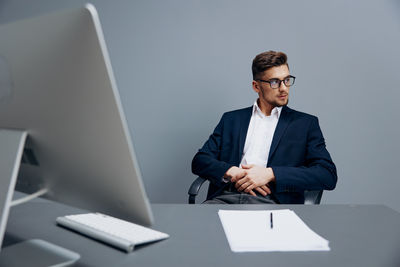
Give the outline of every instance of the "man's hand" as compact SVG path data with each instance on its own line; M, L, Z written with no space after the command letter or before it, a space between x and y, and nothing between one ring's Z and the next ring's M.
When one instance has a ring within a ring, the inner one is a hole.
M225 179L227 179L232 182L235 180L236 181L241 179L246 176L247 173L246 172L244 169L234 166L233 166L227 170L224 176Z
M225 173L224 178L229 180L234 183L239 180L243 178L247 175L247 173L244 169L234 166L233 166ZM264 186L263 187L255 188L259 193L265 196L268 194L272 193L271 192L268 187ZM250 195L256 196L256 195L253 190L250 190L246 193L252 194Z
M270 189L266 185L271 182L276 180L272 168L268 168L252 165L241 165L246 174L244 177L236 179L231 179L232 182L235 182L235 186L239 192L243 191L249 194L254 189L255 189L262 194L265 195L261 192L264 191L269 194L271 193ZM260 188L262 191L260 192Z

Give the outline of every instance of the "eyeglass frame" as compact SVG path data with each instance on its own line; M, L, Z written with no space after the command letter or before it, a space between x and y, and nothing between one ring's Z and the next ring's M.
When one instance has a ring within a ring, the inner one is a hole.
M280 88L282 81L285 85L287 87L292 87L290 86L294 85L296 77L291 75L287 76L284 80L282 80L275 78L269 80L255 79L255 81L266 82L264 83L269 83L271 88L273 89L277 89ZM283 81L288 78L293 78L293 83L290 85L286 85L287 84ZM271 82L274 81L279 81L279 83L278 87L274 88L271 86Z

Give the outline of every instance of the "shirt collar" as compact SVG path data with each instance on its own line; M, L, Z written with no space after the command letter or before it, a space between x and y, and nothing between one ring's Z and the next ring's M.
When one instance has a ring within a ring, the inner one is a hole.
M267 117L261 110L257 103L258 101L256 100L253 105L253 115L256 114L260 115L262 118ZM273 115L278 117L279 119L282 109L282 107L274 107L271 112L271 116Z

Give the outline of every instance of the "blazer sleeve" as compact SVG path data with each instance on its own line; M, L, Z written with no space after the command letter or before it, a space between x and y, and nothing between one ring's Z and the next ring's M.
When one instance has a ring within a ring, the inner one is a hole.
M304 166L293 167L289 166L271 166L275 175L276 181L276 192L300 192L306 190L332 190L335 188L337 181L337 174L336 167L331 158L326 148L325 143L318 121L317 117L312 117L312 121L309 125L307 136L306 155Z
M226 184L223 181L223 177L227 170L234 165L220 160L221 145L223 136L225 116L227 114L224 114L212 134L200 150L197 152L192 161L192 172L197 175L204 178L208 179L212 183L219 187Z

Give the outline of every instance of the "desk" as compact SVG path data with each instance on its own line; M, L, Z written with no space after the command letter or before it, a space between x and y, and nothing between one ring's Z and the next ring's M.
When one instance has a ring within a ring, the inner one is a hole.
M127 254L55 225L55 217L82 212L82 210L46 200L28 203L12 208L8 223L5 244L32 238L41 238L77 252L82 256L77 266L179 266L200 267L217 266L324 266L369 266L373 267L400 266L400 213L385 206L375 205L321 205L317 206L291 205L198 205L176 204L152 204L155 220L155 229L168 233L171 237L166 240L137 248L134 252ZM266 209L274 209L289 208L293 210L316 232L330 241L331 252L279 252L257 253L233 253L230 249L217 214L218 209Z

